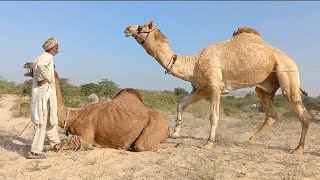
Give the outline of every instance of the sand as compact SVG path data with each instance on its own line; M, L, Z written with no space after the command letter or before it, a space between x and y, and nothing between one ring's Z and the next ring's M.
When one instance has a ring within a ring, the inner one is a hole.
M10 109L18 97L13 95L6 95L0 102L0 179L120 179L229 179L320 179L320 124L314 120L310 125L306 141L305 154L301 155L290 154L297 144L300 138L301 126L297 119L282 119L276 124L254 145L250 145L246 142L262 123L265 115L260 113L253 117L242 119L230 117L222 117L219 123L217 131L217 141L212 149L202 148L209 134L209 120L196 118L189 114L183 115L181 138L175 139L168 138L169 148L143 152L132 152L107 148L97 148L93 150L77 152L69 151L60 154L50 151L45 152L46 159L36 160L26 159L26 155L30 148L33 136L33 125L28 118L13 118ZM174 125L174 115L165 115L170 123L171 131ZM60 129L60 138L66 138ZM45 150L50 149L47 144ZM11 143L10 140L15 137Z

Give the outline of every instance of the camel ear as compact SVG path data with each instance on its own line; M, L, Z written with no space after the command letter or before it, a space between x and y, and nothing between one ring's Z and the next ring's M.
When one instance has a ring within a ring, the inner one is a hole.
M149 29L152 29L157 28L156 25L153 21L150 21L149 26L148 24Z

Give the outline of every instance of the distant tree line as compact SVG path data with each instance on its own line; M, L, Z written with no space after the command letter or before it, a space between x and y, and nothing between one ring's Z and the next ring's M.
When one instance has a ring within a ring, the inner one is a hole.
M100 98L113 98L121 89L118 84L113 81L109 79L103 79L97 83L89 83L78 86L71 84L69 79L65 78L61 78L61 83L63 98L66 106L71 107L83 107L88 103L87 98L90 94L94 93ZM171 91L167 90L163 91L159 91L139 90L143 96L145 104L151 107L156 107L156 108L165 110L172 109L176 110L176 106L180 101L196 91L196 87L191 83L192 89L191 93L184 89L185 88L178 87ZM257 104L261 104L255 93L251 93L246 95L247 96L242 98L230 97L221 97L221 104L224 109L225 113L232 112L237 109L242 111L242 107L246 105L254 103ZM25 95L31 96L32 80L27 80L22 83L17 83L8 81L0 77L0 94L15 94L24 96ZM304 97L303 101L308 110L315 110L320 111L320 96L315 98L309 97ZM288 108L289 106L285 99L282 95L275 95L275 103L276 107Z

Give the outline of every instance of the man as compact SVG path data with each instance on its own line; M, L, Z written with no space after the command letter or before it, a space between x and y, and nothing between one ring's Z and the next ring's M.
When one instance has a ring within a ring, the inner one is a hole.
M35 133L30 152L28 154L27 159L35 159L44 158L42 153L44 144L46 134L53 149L57 149L57 147L61 142L58 135L58 128L57 105L57 101L55 84L54 73L54 66L53 57L59 52L59 48L57 40L53 37L44 42L43 46L42 46L45 51L35 60L35 64L33 78L32 94L31 105L31 118L33 122L36 126L36 133Z

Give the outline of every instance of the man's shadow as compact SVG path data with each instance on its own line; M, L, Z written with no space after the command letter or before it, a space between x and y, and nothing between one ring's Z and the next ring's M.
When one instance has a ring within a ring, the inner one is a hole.
M21 156L26 156L29 151L30 151L31 147L30 145L31 141L30 139L27 139L19 137L14 137L14 135L7 135L3 132L0 131L0 146L4 148L4 149L8 151L15 152L18 154L23 155ZM17 143L13 141L19 141L22 143Z

